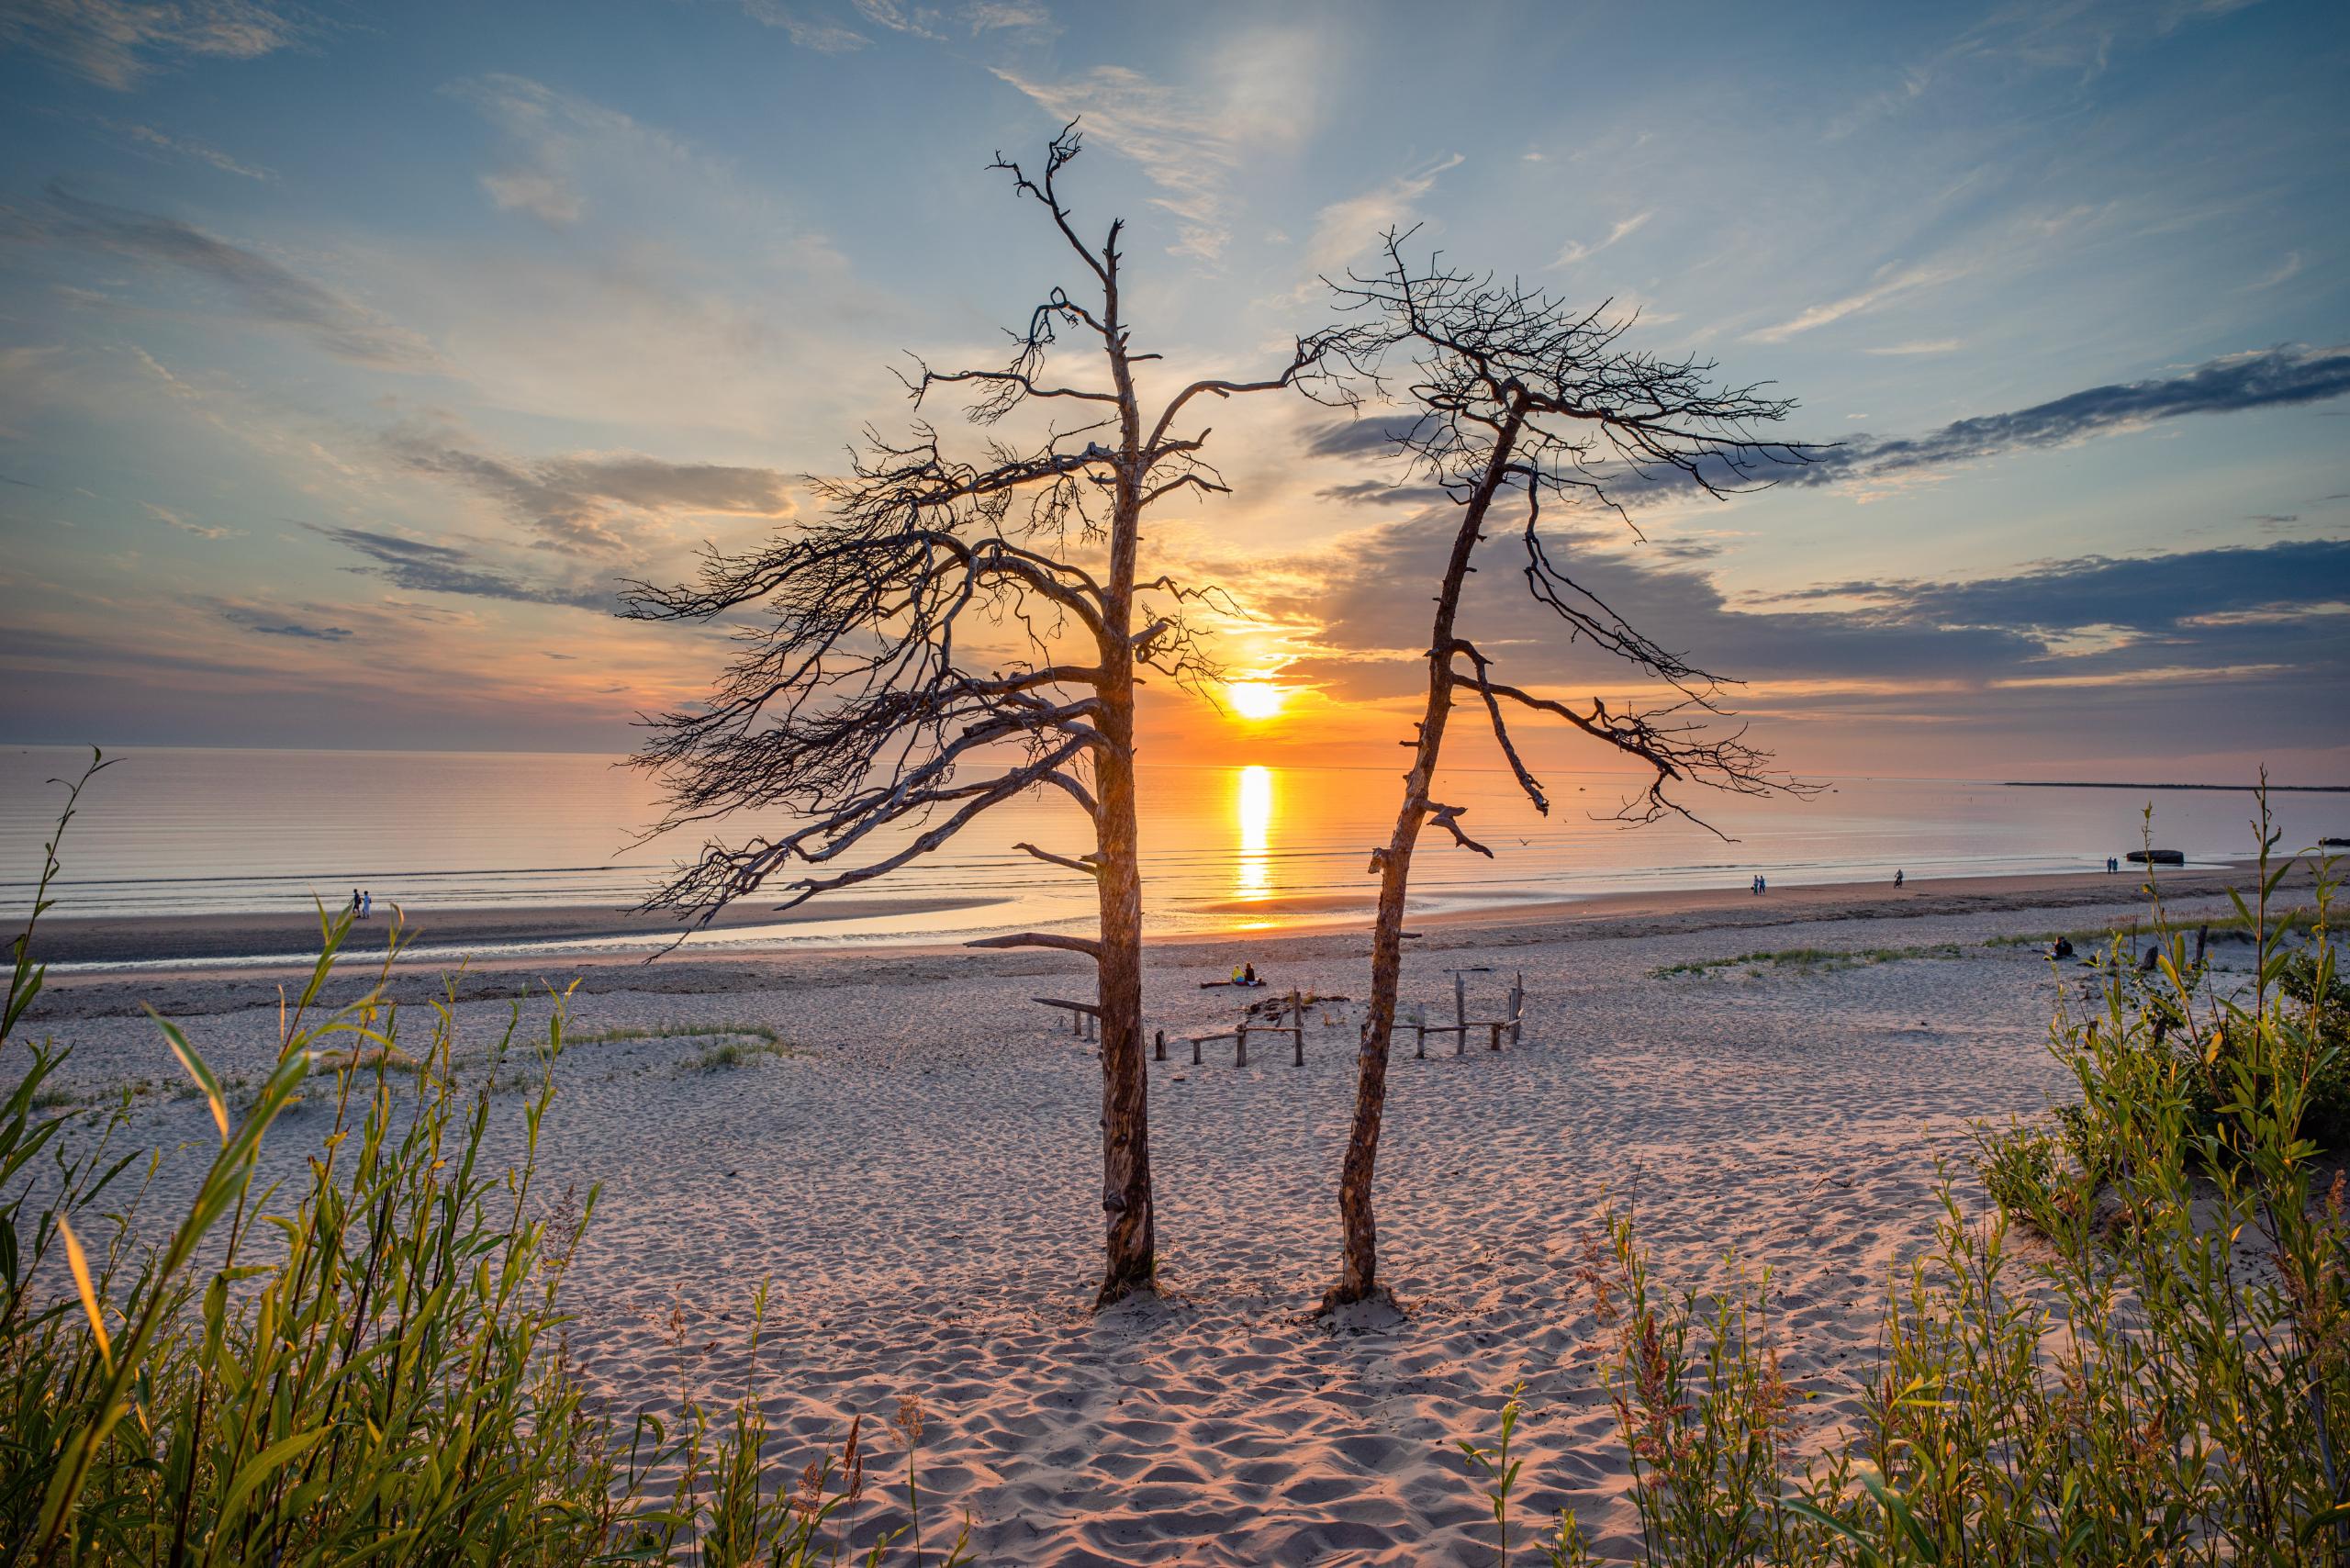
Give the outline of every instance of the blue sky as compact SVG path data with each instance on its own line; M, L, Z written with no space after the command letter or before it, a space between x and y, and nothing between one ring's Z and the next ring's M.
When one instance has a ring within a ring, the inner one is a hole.
M446 6L11 0L0 6L0 739L620 750L631 712L688 699L715 666L711 640L609 619L614 578L675 573L704 538L739 547L811 508L801 475L833 469L859 424L903 420L891 357L994 361L997 333L1069 268L986 164L1082 116L1089 149L1069 177L1087 221L1128 217L1140 331L1177 366L1258 367L1330 312L1319 284L1397 223L1457 260L1639 312L1639 340L1799 398L1795 433L1849 444L1814 482L1718 505L1668 498L1640 510L1647 545L1591 521L1586 565L1702 662L1751 678L1741 706L1799 767L1920 774L2130 765L2176 778L2267 759L2283 776L2339 782L2350 715L2350 141L2342 8L2296 3L1753 7L1427 6L1106 6L687 0ZM1157 734L1331 759L1387 738L1406 689L1430 511L1300 401L1220 413L1217 441L1236 492L1169 522L1158 547L1243 588L1265 620L1230 630L1230 657L1301 692L1280 731L1251 733L1165 704ZM1525 622L1523 666L1565 689L1608 681Z

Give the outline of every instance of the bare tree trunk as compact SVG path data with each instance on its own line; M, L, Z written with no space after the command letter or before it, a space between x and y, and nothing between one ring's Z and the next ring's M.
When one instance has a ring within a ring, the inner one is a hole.
M1099 805L1097 831L1101 954L1098 962L1102 1074L1103 1204L1106 1217L1104 1273L1095 1304L1098 1310L1155 1282L1155 1223L1147 1127L1147 1070L1142 1046L1141 902L1136 790L1134 595L1139 543L1143 428L1122 321L1115 226L1104 249L1103 331L1119 412L1121 444L1103 597L1100 730L1104 743L1094 749Z
M1101 949L1097 966L1102 1025L1103 1207L1106 1215L1104 1271L1095 1305L1103 1307L1153 1283L1155 1272L1155 1226L1148 1143L1147 1072L1143 1046L1141 950L1141 897L1133 753L1133 689L1130 675L1114 689L1105 682L1102 726L1106 745L1095 753L1100 805L1099 894Z
M1429 795L1453 699L1453 641L1460 598L1486 514L1509 465L1522 414L1514 411L1498 433L1487 468L1465 510L1442 582L1429 649L1429 687L1414 759L1390 844L1372 857L1382 879L1374 931L1371 1000L1360 1051L1356 1106L1339 1182L1343 1249L1340 1280L1325 1294L1325 1309L1369 1299L1379 1293L1373 1186L1393 1028L1399 991L1404 918L1411 860L1423 823L1440 811ZM1470 847L1478 847L1447 819L1457 839Z

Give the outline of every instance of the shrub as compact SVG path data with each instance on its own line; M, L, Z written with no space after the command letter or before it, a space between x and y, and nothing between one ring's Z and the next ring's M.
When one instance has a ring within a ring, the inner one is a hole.
M2238 911L2255 943L2255 968L2234 992L2199 971L2156 906L2157 957L2149 980L2114 963L2094 1016L2058 1014L2052 1042L2082 1092L2056 1133L2019 1125L1980 1135L1977 1165L1996 1206L1987 1223L1971 1223L1946 1171L1935 1242L1888 1296L1880 1362L1858 1418L1796 1466L1782 1436L1791 1401L1762 1329L1767 1278L1704 1300L1653 1291L1630 1226L1610 1216L1611 1244L1584 1267L1613 1346L1606 1373L1648 1562L1714 1564L2350 1563L2350 1495L2343 1470L2350 1407L2350 1225L2341 1169L2321 1164L2312 1126L2329 1114L2344 1073L2344 994L2330 938L2331 864L2322 869L2307 952L2291 952L2267 913L2283 876L2264 801L2259 886ZM1556 1564L1592 1561L1572 1519L1547 1551ZM2028 1258L2008 1249L2017 1218L2045 1233Z

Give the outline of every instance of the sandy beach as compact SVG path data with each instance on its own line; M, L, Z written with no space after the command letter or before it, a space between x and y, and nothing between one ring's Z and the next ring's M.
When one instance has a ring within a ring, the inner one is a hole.
M2060 987L2076 980L2020 938L2142 917L2136 875L1652 895L1415 922L1404 998L1449 1012L1451 967L1469 965L1472 1014L1522 971L1530 998L1522 1046L1401 1045L1379 1186L1382 1262L1404 1313L1334 1326L1311 1310L1336 1266L1335 1172L1352 1092L1356 1013L1335 1004L1294 1067L1285 1038L1236 1068L1229 1041L1192 1057L1182 1036L1230 1025L1234 993L1202 987L1246 956L1278 987L1361 994L1364 935L1349 927L1158 942L1147 953L1148 1020L1171 1044L1149 1081L1163 1296L1095 1316L1087 1310L1097 1258L1099 1065L1037 995L1086 996L1084 965L1067 955L888 948L476 968L453 1007L464 1042L487 1046L514 1013L543 1031L548 986L580 978L543 1145L542 1193L601 1191L572 1284L573 1345L597 1391L621 1411L740 1390L753 1292L773 1283L757 1375L793 1465L911 1393L923 1399L932 1523L968 1512L980 1561L1027 1564L1490 1562L1490 1525L1454 1441L1489 1436L1505 1389L1525 1382L1525 1521L1570 1506L1612 1552L1634 1548L1610 1415L1593 1371L1601 1340L1574 1265L1607 1196L1633 1208L1662 1282L1701 1286L1735 1261L1772 1271L1775 1336L1817 1430L1839 1418L1869 1367L1888 1276L1931 1237L1940 1161L1971 1210L1981 1199L1961 1160L1969 1119L2038 1111L2066 1088L2044 1045ZM173 1069L140 1001L180 1015L217 1070L250 1077L272 1056L278 977L261 972L59 977L34 1025L76 1048L63 1080L87 1097L147 1079L133 1130L167 1152L153 1203L182 1190L209 1133L202 1105L169 1096ZM297 1172L330 1113L306 1103L271 1133L270 1171ZM2186 871L2163 878L2180 919L2218 914L2232 873ZM745 1025L772 1030L790 1051L715 1069L696 1064L711 1043ZM53 958L133 940L58 923ZM395 991L420 997L436 978L411 971ZM676 1034L596 1041L607 1030L673 1029ZM518 1098L498 1153L520 1138Z

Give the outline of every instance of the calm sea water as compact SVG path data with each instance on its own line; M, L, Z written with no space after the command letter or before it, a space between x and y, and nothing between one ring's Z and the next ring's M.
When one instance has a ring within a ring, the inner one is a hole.
M358 886L408 906L630 905L693 841L631 842L657 813L647 779L597 756L156 749L127 752L92 784L64 847L59 913L85 915L308 911L314 897L337 906ZM1742 886L1758 870L1778 884L1843 880L2091 869L2140 843L2140 811L2152 801L2157 843L2205 859L2248 852L2249 793L2018 789L1959 780L1841 778L1812 800L1709 800L1703 803L1729 843L1677 821L1631 830L1601 819L1625 793L1621 776L1552 776L1553 813L1536 816L1502 773L1460 772L1445 780L1439 797L1469 806L1468 824L1499 854L1491 863L1429 838L1416 866L1416 887L1430 908L1568 897L1616 890ZM1145 861L1152 918L1160 930L1252 924L1295 899L1364 893L1369 851L1392 823L1399 780L1390 770L1158 767L1143 770ZM957 910L794 928L815 941L947 935L1082 916L1091 888L1013 849L1021 839L1073 853L1084 847L1072 806L1037 797L994 812L940 853L858 891L986 902ZM0 750L0 913L23 913L62 790L45 781L78 771L87 754L61 748ZM2350 795L2277 795L2274 799L2288 849L2350 830ZM783 826L781 818L728 823L729 834Z

